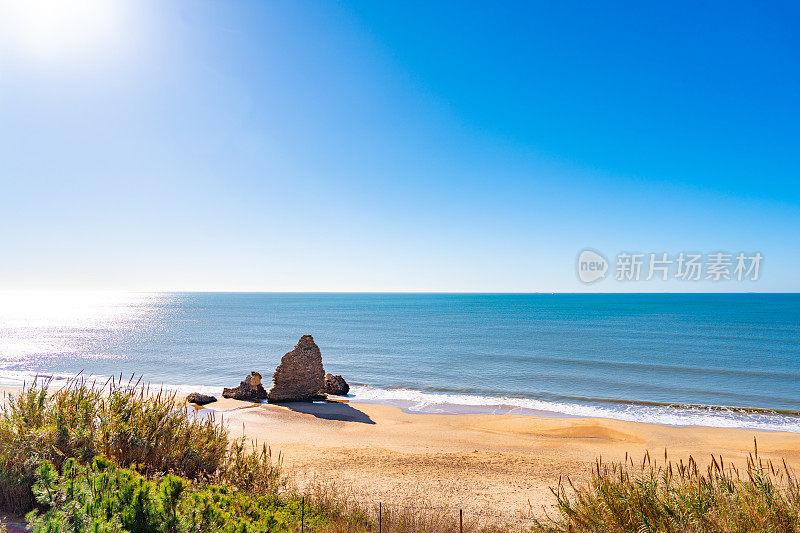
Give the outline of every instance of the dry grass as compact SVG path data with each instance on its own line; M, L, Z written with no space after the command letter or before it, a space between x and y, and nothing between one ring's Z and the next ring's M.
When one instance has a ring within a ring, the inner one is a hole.
M287 492L288 488L288 481L282 471L282 462L280 454L275 462L273 459L271 449L266 445L259 446L256 442L247 445L245 438L243 438L232 442L227 453L220 462L215 473L205 480L216 484L230 486L238 490L260 495L269 494L275 495Z
M726 465L722 457L712 456L708 468L701 470L691 455L686 463L670 461L666 453L664 463L659 465L647 453L640 465L627 458L624 463L605 464L598 459L589 485L575 488L568 480L552 490L557 500L558 516L540 522L536 530L550 532L689 532L693 533L800 532L800 489L796 478L785 462L777 465L759 458L756 443L754 452L749 455L745 468L741 471L731 464Z

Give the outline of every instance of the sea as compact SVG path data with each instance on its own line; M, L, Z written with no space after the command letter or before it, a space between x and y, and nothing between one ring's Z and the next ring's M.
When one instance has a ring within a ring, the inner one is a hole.
M252 370L262 373L266 387L279 360L305 334L311 334L321 349L326 372L343 375L352 386L349 401L382 403L421 413L512 413L536 416L601 417L676 426L705 426L800 432L800 294L590 294L210 293L0 292L0 385L20 385L44 378L59 383L76 376L101 384L110 377L186 392L197 391L220 395L223 386L235 386Z

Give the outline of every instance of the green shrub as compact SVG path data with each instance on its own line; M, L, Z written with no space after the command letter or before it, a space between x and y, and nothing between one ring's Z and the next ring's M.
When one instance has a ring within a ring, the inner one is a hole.
M51 462L44 461L38 466L33 491L44 511L32 510L27 517L29 525L34 532L91 531L126 531L134 533L220 532L231 533L260 532L287 532L299 529L301 512L304 516L304 527L310 531L318 531L325 527L326 519L318 510L305 508L301 511L301 502L294 499L283 500L274 495L256 495L224 486L196 484L187 479L171 475L149 480L131 470L119 468L106 458L99 456L88 466L82 466L73 459L65 460L60 473Z

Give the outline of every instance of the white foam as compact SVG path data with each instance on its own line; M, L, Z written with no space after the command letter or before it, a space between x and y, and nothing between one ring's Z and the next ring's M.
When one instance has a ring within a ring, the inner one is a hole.
M476 408L474 412L557 415L593 418L605 418L683 427L690 426L732 428L774 431L784 431L800 433L800 417L780 413L760 412L743 413L719 408L631 405L621 404L595 405L586 403L557 402L526 398L496 397L462 394L431 393L408 389L381 389L354 385L351 389L351 401L363 401L379 403L395 403L403 405L409 412L464 412L458 408L466 406Z

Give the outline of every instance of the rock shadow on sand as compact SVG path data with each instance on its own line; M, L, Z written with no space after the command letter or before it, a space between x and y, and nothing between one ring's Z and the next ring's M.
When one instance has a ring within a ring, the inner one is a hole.
M310 414L320 419L369 424L375 424L375 422L365 413L345 403L333 402L282 402L279 404L293 411L306 414Z

